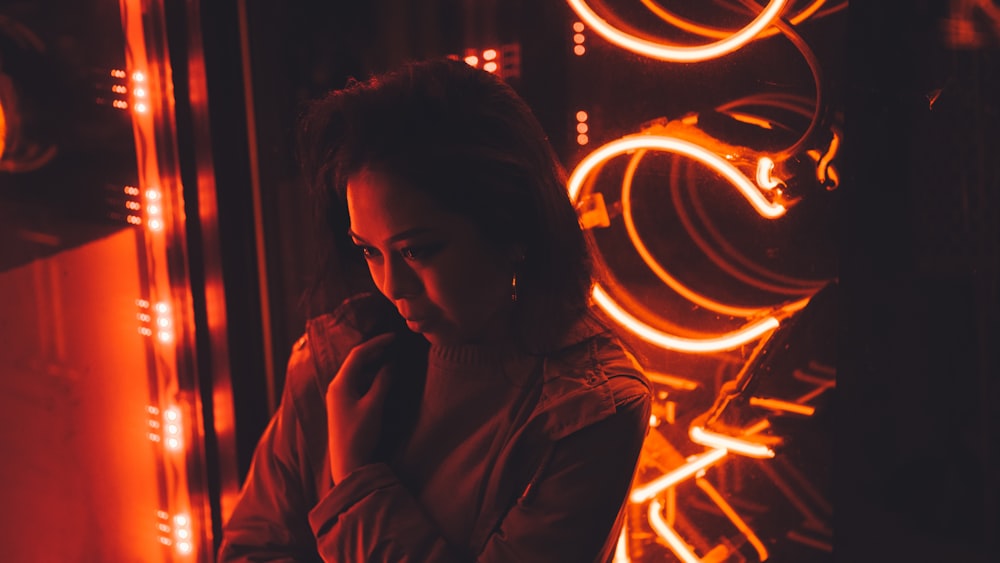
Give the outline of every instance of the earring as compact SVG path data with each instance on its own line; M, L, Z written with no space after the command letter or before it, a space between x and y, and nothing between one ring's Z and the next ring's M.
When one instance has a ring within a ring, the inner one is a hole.
M513 274L511 284L511 296L512 302L517 302L517 273L516 270Z

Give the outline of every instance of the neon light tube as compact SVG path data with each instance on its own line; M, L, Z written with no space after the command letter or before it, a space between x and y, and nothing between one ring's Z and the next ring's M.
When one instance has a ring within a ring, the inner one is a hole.
M617 305L604 291L600 285L595 284L592 293L595 302L616 321L639 337L648 342L664 348L683 352L706 353L733 349L754 340L779 327L779 322L776 318L769 316L748 324L736 331L720 336L701 339L691 339L671 335L653 328L636 319Z
M758 162L756 174L756 182L759 187L766 190L771 190L780 185L780 182L772 177L772 173L774 168L774 161L767 157L762 157Z
M569 179L568 186L571 200L575 203L584 180L598 165L615 156L639 149L650 149L678 153L694 159L710 167L730 181L762 217L772 219L782 216L786 211L785 207L767 200L754 183L749 180L739 169L720 156L698 145L674 137L657 135L633 134L608 143L591 153L578 164Z
M699 426L692 426L689 431L689 437L696 443L710 447L731 451L748 457L759 458L772 458L776 455L773 450L765 445L706 430Z
M632 52L660 60L676 62L694 62L716 58L736 50L748 43L773 23L785 6L787 0L773 0L745 27L724 39L700 46L673 46L642 39L626 33L610 24L594 12L584 0L567 0L569 5L580 18L596 32L610 42Z
M661 508L659 502L655 500L650 504L649 511L649 522L656 533L667 542L670 548L678 558L685 563L698 563L702 560L696 556L684 542L663 519L660 513Z
M641 503L651 499L662 491L679 483L691 477L722 459L727 455L727 451L723 449L713 449L689 458L687 463L657 478L645 485L634 488L630 496L630 501L634 503Z

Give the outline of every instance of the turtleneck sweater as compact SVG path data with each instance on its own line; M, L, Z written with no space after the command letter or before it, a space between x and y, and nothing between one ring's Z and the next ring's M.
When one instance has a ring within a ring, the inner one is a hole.
M543 364L539 358L495 347L475 345L446 346L433 344L428 352L427 373L416 424L410 438L391 464L399 479L416 498L446 539L454 546L466 546L482 505L486 478L512 431L519 414L530 412L538 395Z

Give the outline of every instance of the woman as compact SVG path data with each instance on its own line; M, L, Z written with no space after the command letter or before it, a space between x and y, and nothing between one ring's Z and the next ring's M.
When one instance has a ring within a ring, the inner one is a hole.
M605 561L611 558L622 521L623 507L647 428L650 408L650 388L633 360L587 305L591 283L586 242L564 187L564 172L531 111L512 89L492 75L450 59L417 63L335 92L314 104L303 120L303 164L318 193L341 260L328 287L357 281L355 265L367 266L366 284L330 313L312 318L292 354L281 404L260 442L239 501L224 530L220 561ZM342 259L349 244L361 262Z

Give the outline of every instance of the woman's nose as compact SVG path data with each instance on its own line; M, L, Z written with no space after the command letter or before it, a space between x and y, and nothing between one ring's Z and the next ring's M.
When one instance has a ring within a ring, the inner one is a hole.
M383 273L382 293L391 300L395 300L416 295L420 293L420 280L416 274L403 259L394 257L386 260Z

